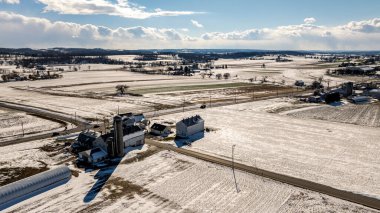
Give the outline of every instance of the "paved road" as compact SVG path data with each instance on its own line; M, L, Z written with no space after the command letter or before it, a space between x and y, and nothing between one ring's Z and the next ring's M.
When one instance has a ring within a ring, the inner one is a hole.
M307 180L293 177L286 175L273 172L255 167L246 165L241 163L234 162L234 168L243 171L260 176L291 185L301 188L313 191L355 203L369 207L375 209L380 210L380 200L375 198L364 195L342 190ZM146 144L152 145L164 149L174 151L179 153L213 163L215 163L223 166L232 167L232 163L231 159L227 159L191 150L188 149L178 148L170 144L164 144L150 139L146 139Z
M32 114L34 114L47 119L52 119L62 121L68 123L74 124L73 128L63 131L57 132L60 134L65 134L77 132L84 130L84 129L93 128L93 126L87 121L81 118L75 118L74 116L58 112L56 112L46 109L33 107L25 105L13 103L8 102L0 101L0 107L2 107L26 112ZM0 147L5 146L37 140L40 140L52 137L54 133L50 132L44 132L46 133L35 134L35 135L18 138L7 141L0 142Z

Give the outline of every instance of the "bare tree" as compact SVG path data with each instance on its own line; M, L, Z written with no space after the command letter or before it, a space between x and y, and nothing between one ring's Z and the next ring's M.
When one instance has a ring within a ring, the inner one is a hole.
M226 80L230 78L231 77L230 73L224 73L223 76L224 79Z
M262 83L263 83L267 82L268 76L263 76L262 79Z
M130 87L126 85L117 85L116 88L117 92L121 94L122 95L124 95L128 89Z
M205 78L206 74L205 72L201 72L200 74L203 80Z

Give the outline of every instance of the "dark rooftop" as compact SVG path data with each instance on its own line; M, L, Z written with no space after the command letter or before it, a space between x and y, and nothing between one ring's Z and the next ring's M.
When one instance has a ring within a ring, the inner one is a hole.
M199 123L201 121L203 121L203 119L198 115L194 116L193 116L182 120L183 123L187 126L192 126Z

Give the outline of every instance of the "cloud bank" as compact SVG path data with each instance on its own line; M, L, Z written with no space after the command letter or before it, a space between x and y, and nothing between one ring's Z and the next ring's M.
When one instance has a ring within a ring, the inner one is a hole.
M13 4L19 4L20 2L20 0L0 0L0 3Z
M344 25L327 27L313 24L309 21L298 25L290 25L273 28L250 29L242 31L222 32L210 32L194 37L187 35L188 29L180 29L145 27L140 26L132 27L121 27L112 29L107 27L88 24L80 24L60 21L54 22L41 18L29 17L9 12L0 12L0 47L21 47L44 48L60 46L65 47L94 47L118 49L169 48L230 48L263 49L312 50L380 50L380 17L369 20L350 22Z
M60 14L83 15L105 15L118 16L126 18L141 19L145 19L153 17L166 16L172 16L187 15L196 14L196 12L190 11L168 11L157 8L152 11L147 11L145 7L135 4L131 3L127 0L118 0L114 3L108 0L36 0L45 5L44 12L56 12Z

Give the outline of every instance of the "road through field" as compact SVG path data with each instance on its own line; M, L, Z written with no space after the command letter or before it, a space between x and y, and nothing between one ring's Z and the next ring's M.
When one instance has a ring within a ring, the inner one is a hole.
M337 198L355 203L379 210L380 210L380 200L373 197L342 190L307 180L293 177L277 173L251 166L235 162L233 165L231 159L227 159L210 155L196 151L186 149L178 148L174 146L169 144L165 144L148 139L146 139L146 143L160 148L177 152L186 155L210 162L233 168L267 178L284 183L305 189L328 195Z

